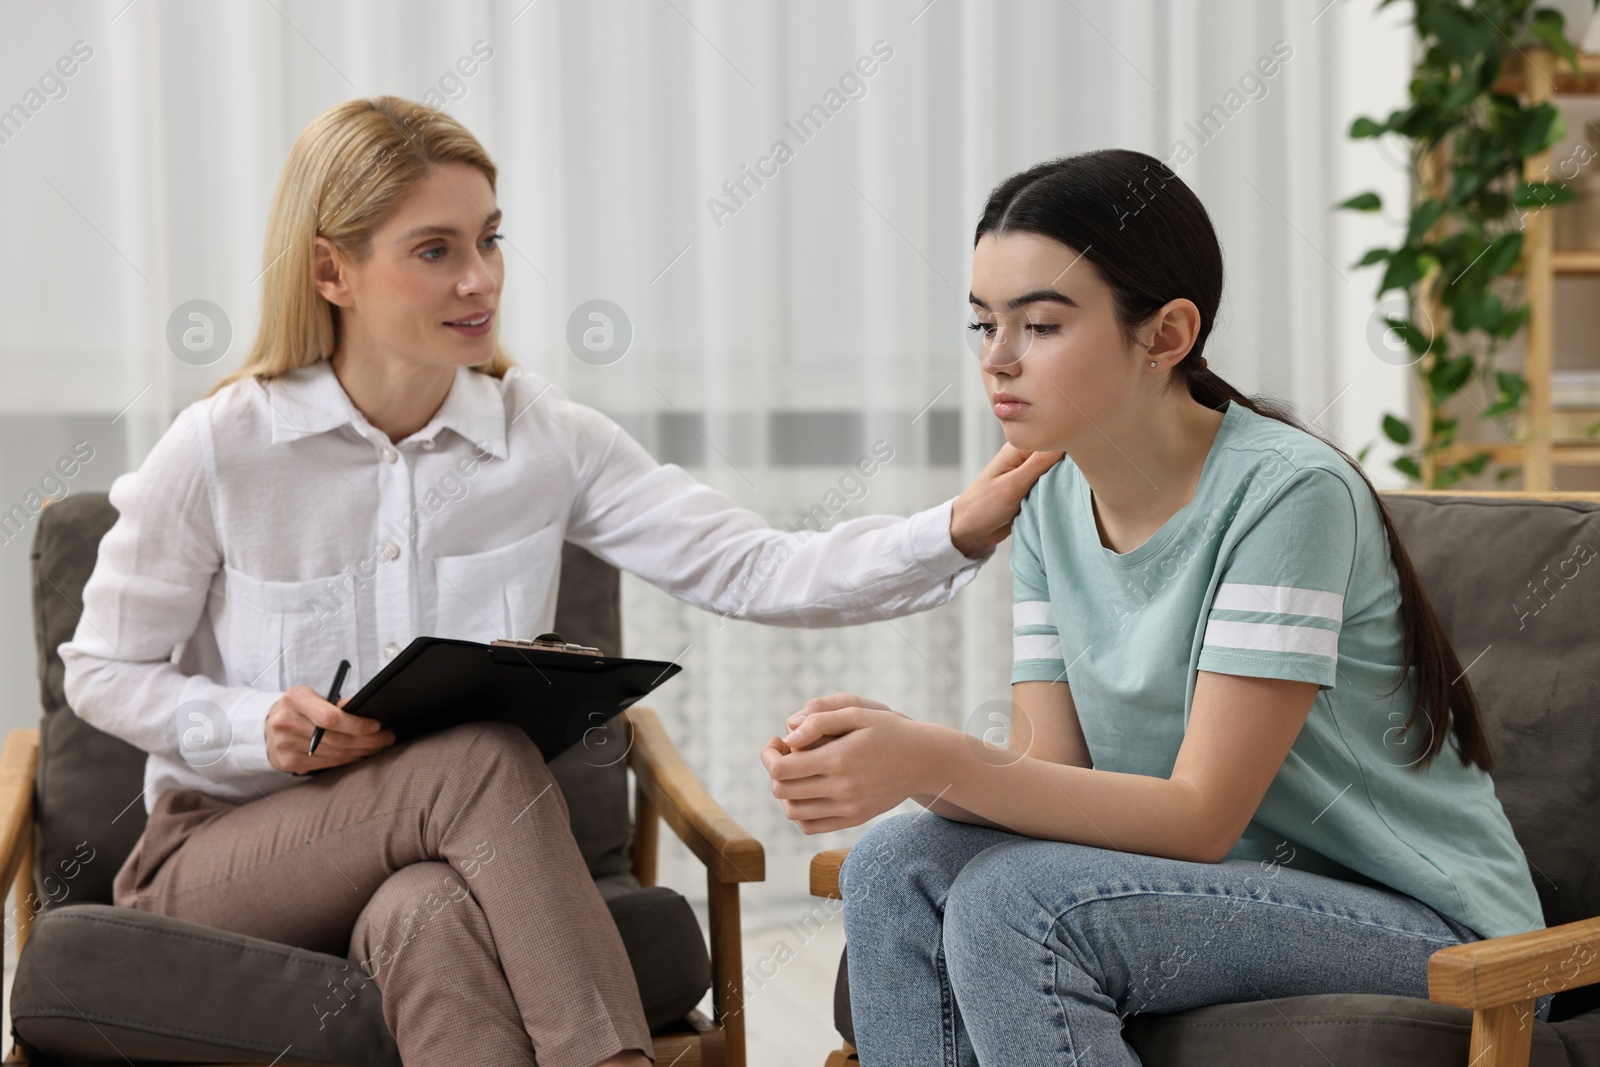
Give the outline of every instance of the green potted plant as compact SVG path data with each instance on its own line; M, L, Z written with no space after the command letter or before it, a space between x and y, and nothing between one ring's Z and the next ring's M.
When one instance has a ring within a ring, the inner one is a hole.
M1430 488L1445 488L1483 471L1492 456L1486 451L1447 463L1440 456L1458 437L1459 419L1447 411L1448 403L1474 381L1481 383L1488 406L1473 405L1483 420L1514 418L1527 391L1522 373L1495 365L1499 349L1522 329L1530 313L1515 269L1522 252L1525 211L1575 199L1562 181L1524 181L1524 160L1552 146L1567 131L1562 114L1547 101L1527 108L1518 97L1493 90L1507 52L1521 46L1547 46L1578 70L1578 58L1565 33L1565 18L1559 10L1533 7L1533 0L1480 0L1465 7L1457 0L1415 0L1415 29L1424 51L1409 85L1409 105L1381 120L1359 116L1348 131L1353 140L1397 133L1409 139L1413 190L1406 233L1397 248L1371 248L1354 266L1385 265L1376 298L1397 289L1406 297L1410 313L1385 315L1382 320L1414 355L1421 398L1419 425L1387 412L1381 426L1385 436L1405 450L1392 464L1411 479L1422 481L1425 459L1434 459ZM1378 194L1369 190L1341 202L1337 208L1377 213L1383 206ZM1443 144L1449 165L1430 183L1423 180L1424 162ZM1444 323L1419 322L1419 310L1430 297L1443 312ZM1517 465L1498 470L1497 482L1521 472Z

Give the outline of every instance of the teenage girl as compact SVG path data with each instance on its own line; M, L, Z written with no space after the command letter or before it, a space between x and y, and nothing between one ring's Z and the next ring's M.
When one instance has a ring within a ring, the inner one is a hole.
M1014 660L1009 739L1004 747L846 693L811 701L761 752L787 813L807 834L855 826L913 797L928 809L877 822L851 850L842 870L852 1021L864 1065L1134 1065L1139 1060L1119 1035L1124 1015L1334 991L1426 997L1428 955L1449 945L1545 927L1528 865L1493 790L1491 754L1473 690L1381 499L1352 459L1270 403L1245 397L1207 367L1203 352L1223 295L1222 251L1202 204L1174 173L1146 154L1108 149L1048 162L1011 177L992 192L976 229L971 295L985 387L1011 445L1069 454L1028 495L1013 529Z

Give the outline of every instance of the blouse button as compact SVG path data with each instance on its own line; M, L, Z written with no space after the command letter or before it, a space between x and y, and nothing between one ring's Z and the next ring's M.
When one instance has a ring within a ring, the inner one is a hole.
M400 552L399 547L391 540L384 543L382 547L382 554L386 560L394 560L399 556Z
M399 654L400 648L397 643L391 642L385 647L384 652L387 659L392 659Z
M382 455L385 461L392 464L397 461L398 455L396 451L387 447L382 450Z
M436 443L434 439L430 438L431 439L426 439L421 442L421 447L425 450L431 451L435 449Z

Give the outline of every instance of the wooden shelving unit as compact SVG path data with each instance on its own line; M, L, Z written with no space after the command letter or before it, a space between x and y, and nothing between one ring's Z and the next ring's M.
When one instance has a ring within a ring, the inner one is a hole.
M1600 464L1600 437L1584 437L1581 428L1600 420L1600 410L1554 409L1552 391L1555 278L1560 275L1600 275L1600 249L1556 250L1550 206L1527 213L1523 255L1520 265L1530 312L1525 331L1524 377L1528 380L1525 406L1517 421L1516 440L1493 443L1458 442L1423 464L1424 486L1431 483L1437 459L1452 461L1490 452L1493 464L1520 464L1523 468L1522 488L1526 491L1555 491L1555 467L1559 464ZM1575 72L1555 53L1543 48L1510 53L1496 82L1496 90L1521 96L1530 104L1548 101L1555 95L1600 95L1600 54L1579 53L1580 70ZM1552 180L1552 153L1548 149L1525 160L1524 177L1527 181ZM1435 182L1447 164L1442 145L1436 156L1424 162L1424 183ZM1434 322L1444 322L1442 307L1430 299L1428 312ZM1600 168L1600 159L1588 165Z

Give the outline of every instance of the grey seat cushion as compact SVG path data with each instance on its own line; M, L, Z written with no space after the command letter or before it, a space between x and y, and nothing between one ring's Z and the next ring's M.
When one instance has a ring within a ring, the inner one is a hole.
M270 1063L281 1056L285 1061L397 1067L401 1061L382 1014L380 989L345 959L130 909L88 903L54 908L39 916L19 963L12 998L13 1032L28 1047L76 1062ZM710 989L710 960L694 913L682 896L664 887L640 887L630 874L597 881L633 963L647 1019L654 1031L682 1019Z
M1208 1006L1170 1015L1132 1016L1125 1022L1124 1037L1148 1067L1237 1067L1242 1064L1327 1063L1403 1067L1463 1067L1469 1060L1472 1012L1416 998L1353 994L1288 997L1272 1001ZM1600 1015L1594 1014L1556 1024L1534 1021L1529 1067L1600 1067Z
M1367 1067L1460 1067L1467 1063L1473 1013L1418 998L1352 994L1332 994L1208 1006L1168 1015L1129 1015L1122 1034L1147 1067L1247 1067L1286 1064L1359 1064ZM1600 1012L1554 1024L1535 1021L1530 1067L1600 1067ZM846 952L841 958L835 988L834 1011L836 1027L847 1041L855 1041L850 1009Z

